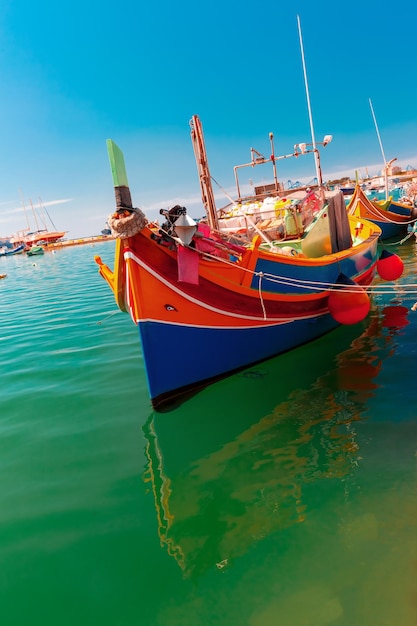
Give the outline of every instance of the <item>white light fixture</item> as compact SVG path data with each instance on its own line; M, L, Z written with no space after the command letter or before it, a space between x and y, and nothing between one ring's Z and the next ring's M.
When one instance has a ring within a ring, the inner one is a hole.
M329 143L331 142L333 138L332 135L326 135L323 140L323 145L324 147Z
M177 219L174 226L177 236L181 241L185 245L189 245L197 229L197 223L191 218L185 214L181 214Z

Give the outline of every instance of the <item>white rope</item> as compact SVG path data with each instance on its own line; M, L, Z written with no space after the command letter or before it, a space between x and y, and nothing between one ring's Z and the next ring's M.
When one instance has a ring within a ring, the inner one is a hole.
M259 276L264 280L274 283L305 290L321 292L330 291L337 291L341 289L341 284L302 279L292 278L268 274L263 272L259 273L247 268L239 266L240 270ZM406 293L413 294L417 293L417 283L396 283L395 285L391 284L363 285L358 284L350 285L343 285L343 291L349 293L356 293L364 289L377 295L380 295L388 293L396 288L401 287ZM218 256L198 250L190 246L185 246L200 254L202 257L211 259L231 266L236 267L236 263ZM230 249L230 253L236 255L236 252Z
M264 275L261 271L255 275L259 276L258 289L261 305L263 312L263 316L265 320L267 319L266 310L264 304L262 293L262 279Z

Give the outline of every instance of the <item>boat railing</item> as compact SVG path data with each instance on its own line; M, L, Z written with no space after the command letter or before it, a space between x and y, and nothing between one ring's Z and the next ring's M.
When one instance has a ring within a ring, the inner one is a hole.
M240 182L239 181L238 170L249 167L253 168L256 166L271 163L273 170L273 183L268 184L256 187L255 189L262 194L269 193L278 193L284 191L284 185L278 181L276 165L278 161L310 154L314 154L316 165L318 171L317 184L321 188L323 185L320 163L320 158L319 151L317 147L319 145L325 146L332 141L332 135L326 135L322 142L308 143L300 143L294 145L294 150L292 153L276 156L274 150L273 133L269 134L271 146L271 156L267 158L253 148L250 148L251 158L250 162L234 166L234 173L237 192L237 198L239 202L242 198Z

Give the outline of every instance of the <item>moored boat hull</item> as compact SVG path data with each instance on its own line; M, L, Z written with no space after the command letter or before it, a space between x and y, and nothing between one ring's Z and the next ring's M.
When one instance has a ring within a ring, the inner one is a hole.
M347 207L348 213L353 216L371 221L377 225L381 230L381 241L397 238L400 239L407 235L409 225L414 223L416 217L411 207L391 202L391 200L378 202L370 200L363 191L359 185L357 185Z
M399 240L403 238L407 235L408 229L408 223L404 224L399 224L393 221L389 222L385 220L380 220L376 218L373 218L374 223L381 229L381 241L386 241L395 239ZM392 220L395 220L396 218L395 214L392 214Z
M33 245L27 250L26 254L29 256L37 256L42 255L44 254L44 250L43 247L37 245Z
M377 270L380 229L374 224L348 215L341 193L316 195L313 203L310 190L302 199L286 200L284 209L279 197L270 196L273 208L270 219L265 219L266 212L247 219L249 226L242 239L240 224L235 232L230 227L236 215L227 222L227 211L221 211L222 219L228 223L223 233L216 225L216 209L212 204L207 211L208 219L198 224L189 218L184 207L174 206L169 212L161 211L168 221L162 225L148 222L142 211L132 207L122 153L111 141L108 145L115 190L117 211L108 219L116 240L115 262L113 271L96 256L100 274L108 283L121 310L129 312L138 327L151 402L156 411L168 409L191 393L222 377L307 343L331 331L341 323L353 324L364 319L370 306L366 288L371 285ZM201 173L203 197L212 197L206 164ZM263 232L273 221L275 234L273 241ZM202 140L198 152L198 163L206 163ZM245 207L239 204L239 220L246 220Z
M23 253L25 247L24 243L20 245L12 248L3 248L0 252L0 256L12 256L14 255Z
M139 332L143 352L147 354L146 365L147 380L152 404L156 410L171 408L176 399L198 390L223 377L302 345L323 335L337 327L338 323L328 314L272 324L268 326L239 328L197 327L182 325L172 325L148 321L139 323ZM181 346L180 350L168 347L174 345Z
M154 243L151 229L147 228L124 243L117 241L117 257L124 266L125 290L122 299L134 322L138 325L151 401L155 408L162 410L178 398L231 373L299 346L317 338L339 326L328 310L329 286L335 284L341 272L354 278L357 284L368 285L374 277L377 260L378 230L367 243L358 247L354 254L351 250L318 259L298 259L282 256L277 274L277 255L261 251L256 245L248 251L240 264L226 266L220 261L199 259L199 283L195 285L178 281L177 253Z

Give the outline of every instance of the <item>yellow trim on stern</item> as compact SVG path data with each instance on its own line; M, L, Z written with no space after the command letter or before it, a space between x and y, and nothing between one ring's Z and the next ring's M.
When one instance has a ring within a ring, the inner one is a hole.
M95 256L95 260L99 267L99 273L109 285L114 295L117 305L122 311L126 311L125 296L125 276L124 253L124 246L121 239L116 239L114 268L113 272L108 265L103 262L100 256Z

